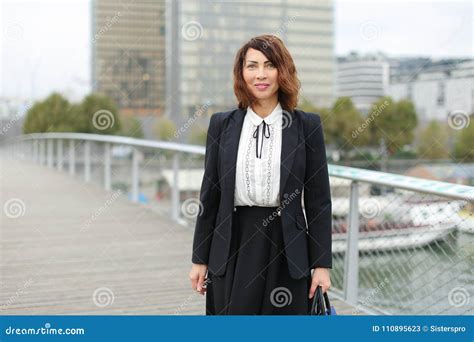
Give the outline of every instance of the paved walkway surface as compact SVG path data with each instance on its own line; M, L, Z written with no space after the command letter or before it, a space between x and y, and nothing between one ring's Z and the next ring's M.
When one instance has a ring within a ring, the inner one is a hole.
M72 315L100 314L157 315L204 315L205 298L191 291L188 275L191 257L193 227L185 227L177 224L142 205L134 204L128 201L126 194L116 191L108 192L94 184L86 184L78 177L74 178L63 172L27 162L0 159L0 176L2 212L0 238L0 314L39 315L63 314ZM339 314L352 314L353 308L341 301L334 299L333 303Z

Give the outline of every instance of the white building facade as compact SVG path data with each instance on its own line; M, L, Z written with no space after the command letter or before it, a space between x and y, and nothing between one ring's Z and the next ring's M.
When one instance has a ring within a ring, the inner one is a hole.
M463 112L468 115L474 112L474 61L466 61L450 67L443 70L422 72L404 80L391 83L389 89L389 94L394 100L409 99L414 102L420 123L426 123L432 120L442 121L446 121L450 113L457 112Z
M372 104L388 93L389 85L389 63L383 60L370 58L339 61L337 65L336 78L336 91L337 97L349 97L357 109L364 114L367 114L372 106Z

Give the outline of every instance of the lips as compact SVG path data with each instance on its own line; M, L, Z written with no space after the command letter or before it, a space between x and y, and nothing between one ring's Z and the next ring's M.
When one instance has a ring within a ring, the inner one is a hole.
M259 84L255 84L255 87L259 90L265 90L271 85L264 83L257 83Z

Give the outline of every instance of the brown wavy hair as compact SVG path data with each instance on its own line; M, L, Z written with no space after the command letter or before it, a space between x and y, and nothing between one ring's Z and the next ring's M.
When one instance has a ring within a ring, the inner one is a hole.
M233 69L234 79L234 92L237 98L239 108L244 109L257 100L248 89L243 77L243 70L244 62L247 51L251 48L259 51L264 54L269 61L278 69L278 100L284 110L292 112L296 108L298 100L298 94L301 86L293 59L281 39L274 35L261 35L251 39L239 49L236 55Z

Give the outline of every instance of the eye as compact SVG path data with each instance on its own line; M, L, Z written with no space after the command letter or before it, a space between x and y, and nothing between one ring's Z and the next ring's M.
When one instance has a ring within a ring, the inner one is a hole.
M268 62L267 67L270 69L274 69L275 67L273 64L269 63Z
M247 66L248 69L252 69L255 68L255 64L251 64Z

